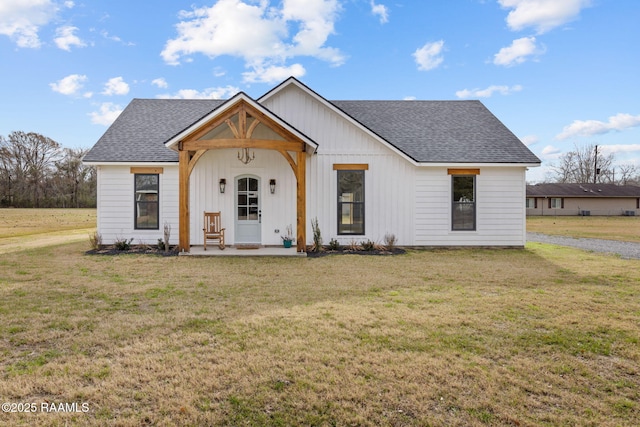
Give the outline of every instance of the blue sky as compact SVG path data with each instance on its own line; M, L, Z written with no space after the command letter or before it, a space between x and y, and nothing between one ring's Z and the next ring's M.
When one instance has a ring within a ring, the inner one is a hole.
M640 165L640 25L640 0L235 0L156 0L152 2L109 0L2 0L0 7L0 136L17 130L39 132L70 148L91 147L132 98L227 98L241 90L256 98L292 74L327 99L479 99L543 160L543 167L527 172L530 182L544 179L554 161L565 152L586 144L598 144L606 152L614 152L618 163Z

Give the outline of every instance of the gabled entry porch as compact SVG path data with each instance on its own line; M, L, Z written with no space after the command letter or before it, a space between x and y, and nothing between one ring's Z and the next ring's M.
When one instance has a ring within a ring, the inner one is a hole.
M190 252L193 238L198 235L190 226L198 224L202 212L190 212L194 201L190 197L204 197L218 191L220 196L212 197L206 210L223 210L223 226L232 228L230 245L236 242L262 244L265 240L264 233L276 232L279 228L263 230L262 223L263 219L262 204L264 198L274 194L277 180L269 177L279 174L281 188L287 188L287 184L295 185L296 250L304 253L306 244L306 170L307 154L315 151L318 145L243 93L240 93L166 143L168 147L177 150L179 154L179 246L181 252ZM202 161L219 165L205 174L206 179L191 180L194 171ZM249 166L258 155L263 155L262 167ZM231 191L232 196L222 199L220 195ZM268 214L274 215L275 211L271 209ZM290 169L287 174L282 169Z

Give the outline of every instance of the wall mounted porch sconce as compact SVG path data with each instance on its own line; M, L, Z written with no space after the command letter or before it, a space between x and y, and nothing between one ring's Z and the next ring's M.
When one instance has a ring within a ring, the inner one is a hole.
M224 194L225 192L226 183L226 179L222 178L219 181L219 190L221 194Z
M275 193L276 185L276 180L274 179L270 179L269 185L270 187L270 193L273 194Z

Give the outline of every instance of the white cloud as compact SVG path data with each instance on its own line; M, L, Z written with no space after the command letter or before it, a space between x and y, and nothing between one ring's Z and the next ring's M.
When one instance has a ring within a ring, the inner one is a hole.
M103 31L100 31L100 35L104 38L111 41L114 41L126 46L135 46L135 43L131 42L126 42L123 40L118 36L109 34L109 32L105 30L101 30Z
M553 160L559 158L562 154L562 150L559 148L549 145L545 147L544 148L541 153L541 158L544 160Z
M528 136L521 137L520 140L528 147L535 144L539 142L539 138L537 136L533 135L526 135Z
M54 38L54 42L59 48L63 50L70 51L72 46L83 47L87 45L77 36L73 33L79 29L73 26L64 26L56 29L56 38Z
M409 96L405 96L403 99L403 100L408 101L416 100L417 99L416 96L411 96L411 95Z
M64 6L69 9L73 8L75 5L74 1L69 0L64 2Z
M591 4L591 0L498 0L499 4L506 9L512 9L509 13L506 19L508 25L511 30L518 31L530 27L535 28L539 34L541 34L566 23L576 18L582 9L587 7Z
M601 150L605 153L621 153L636 152L640 152L640 144L612 144L610 145L598 145L600 151Z
M426 71L437 68L443 61L442 52L444 48L444 40L427 43L423 46L415 51L413 54L419 70Z
M151 83L159 88L167 88L168 86L168 84L164 78L157 78L153 80L152 81Z
M72 74L61 79L55 83L51 83L49 84L53 91L60 93L64 95L78 95L84 84L88 79L86 75Z
M507 66L511 66L516 64L520 64L526 61L529 56L538 55L544 52L544 49L538 48L536 45L536 37L524 37L519 39L514 40L510 46L503 48L496 54L495 54L493 63L497 65Z
M502 85L500 86L493 85L483 89L471 89L473 90L466 89L456 92L456 96L461 99L468 98L486 98L490 97L497 92L503 95L508 95L514 92L518 92L522 90L522 86L518 85L511 86L511 87Z
M115 104L113 103L107 102L101 104L98 111L91 112L89 115L92 123L107 126L111 125L120 114L123 111L121 106Z
M182 11L179 16L182 20L176 26L178 37L167 41L161 55L166 63L176 65L183 61L188 61L191 54L203 54L212 58L223 55L228 55L242 58L248 68L253 70L246 75L260 82L265 79L255 76L261 72L285 67L288 59L301 55L318 58L337 66L342 64L345 58L339 49L325 46L328 37L334 33L334 23L337 18L340 8L338 0L284 0L279 7L270 7L267 0L252 1L232 0L220 0L210 7L195 8L191 11Z
M380 23L383 24L388 22L388 18L389 12L387 7L383 5L374 3L374 0L371 0L370 4L371 6L371 10L374 15L378 15L380 20Z
M300 64L293 64L287 67L283 66L272 66L265 68L261 67L257 67L252 71L243 73L244 81L250 83L255 83L259 82L264 83L276 83L282 81L291 76L298 78L304 76L306 72L305 68Z
M172 95L166 94L159 95L158 98L163 99L227 99L241 91L238 87L226 86L227 87L208 88L202 91L201 92L193 89L183 89Z
M562 140L578 136L590 136L599 134L603 134L614 131L619 131L630 128L640 126L640 115L634 116L630 114L620 113L614 116L611 116L607 122L592 120L576 120L569 125L564 127L561 133L556 136L556 139Z
M129 85L124 81L122 77L115 77L110 79L105 83L104 88L103 94L108 96L117 95L126 95L129 91Z
M0 3L0 34L8 36L20 47L25 48L39 48L41 44L38 34L40 27L49 23L55 16L57 12L57 6L50 0L3 0Z

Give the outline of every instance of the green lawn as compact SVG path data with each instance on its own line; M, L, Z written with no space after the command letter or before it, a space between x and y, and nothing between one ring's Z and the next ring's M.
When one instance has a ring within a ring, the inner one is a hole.
M635 242L640 242L640 217L629 217L617 216L613 217L595 216L584 217L580 216L571 216L539 217L531 216L527 218L527 231L581 238L593 238L624 241Z
M640 262L539 244L529 244L525 250L476 249L417 251L391 257L345 255L311 259L269 258L216 258L162 257L138 255L87 256L88 241L0 255L0 395L6 402L45 402L88 403L88 413L0 413L0 422L12 425L221 425L317 425L408 426L561 425L640 426Z

